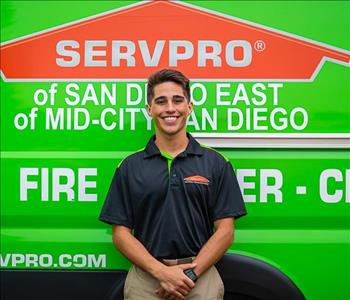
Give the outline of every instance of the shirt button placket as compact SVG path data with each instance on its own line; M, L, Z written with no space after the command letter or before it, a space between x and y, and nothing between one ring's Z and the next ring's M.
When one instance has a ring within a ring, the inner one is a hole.
M177 175L174 167L173 166L172 164L171 169L171 173L170 171L171 176L170 181L172 186L178 186L179 184L178 176Z

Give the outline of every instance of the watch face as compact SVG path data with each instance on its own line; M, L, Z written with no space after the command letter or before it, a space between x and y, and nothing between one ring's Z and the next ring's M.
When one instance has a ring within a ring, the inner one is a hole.
M198 278L197 276L193 270L194 269L188 269L183 272L194 282L196 282Z

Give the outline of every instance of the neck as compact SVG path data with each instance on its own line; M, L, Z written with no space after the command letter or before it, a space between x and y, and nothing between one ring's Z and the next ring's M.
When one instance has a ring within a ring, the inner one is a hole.
M174 157L185 150L189 142L185 131L170 136L161 134L156 132L156 136L155 143L160 150L168 153Z

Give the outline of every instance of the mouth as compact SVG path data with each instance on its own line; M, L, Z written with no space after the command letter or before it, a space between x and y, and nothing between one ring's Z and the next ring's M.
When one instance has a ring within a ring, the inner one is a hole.
M165 121L166 124L172 124L176 123L176 122L179 117L180 116L166 116L161 118Z

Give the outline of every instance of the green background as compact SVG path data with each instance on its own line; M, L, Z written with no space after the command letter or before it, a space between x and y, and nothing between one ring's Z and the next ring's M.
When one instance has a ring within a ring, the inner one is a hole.
M145 124L140 118L135 132L128 130L107 132L98 127L92 127L85 131L43 131L43 119L40 119L35 131L28 130L18 131L13 126L14 116L21 112L28 114L33 106L33 94L36 89L49 87L51 83L6 83L1 80L1 253L49 253L56 255L63 253L86 253L107 254L107 269L126 269L130 264L112 247L110 227L96 220L116 166L122 158L145 144L152 132L144 130ZM344 195L340 203L326 204L319 197L319 176L324 169L340 169L343 175L350 165L349 150L285 149L220 149L231 161L236 169L275 169L281 170L283 174L283 203L275 203L270 197L267 203L246 203L250 215L237 221L236 240L229 250L266 261L282 271L294 281L309 300L344 300L350 298L350 240L349 227L350 211ZM349 1L191 1L190 3L344 49L349 49ZM281 93L280 106L286 108L303 107L309 112L309 125L304 133L349 133L350 123L349 68L327 61L313 83L285 83ZM125 1L1 1L1 43L6 41L133 3ZM98 201L89 203L62 200L58 202L41 202L39 192L29 191L29 201L19 202L19 171L20 167L66 167L75 170L79 168L98 168L97 187ZM338 189L350 193L344 182L329 181L329 192ZM307 195L296 195L295 188L298 184L307 186ZM255 194L258 200L260 187L258 176L250 180L256 183L256 190L245 192ZM118 83L118 100L123 101L125 94L122 83ZM214 94L213 83L206 83L210 95ZM91 113L98 115L102 108L94 109L90 106ZM215 105L209 102L207 107L211 108Z

